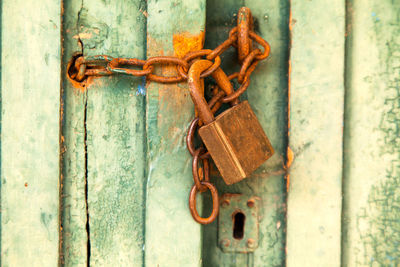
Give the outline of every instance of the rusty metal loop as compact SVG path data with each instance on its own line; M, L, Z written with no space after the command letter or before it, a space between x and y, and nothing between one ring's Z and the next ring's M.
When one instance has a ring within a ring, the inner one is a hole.
M242 84L247 71L248 70L251 63L255 60L256 61L260 61L255 58L259 55L261 55L261 50L260 50L257 48L252 51L244 58L240 71L239 70L238 81L241 85Z
M235 38L235 42L232 43L232 46L236 48L237 48L237 44L236 42L238 38L238 33L237 35L238 29L237 25L236 27L232 28L229 33L229 39L231 39Z
M160 64L176 64L181 66L186 69L189 67L188 63L185 61L179 58L170 56L160 56L158 57L152 57L146 60L146 62L143 67L143 70L147 70L151 65ZM184 78L179 75L177 76L173 76L169 77L161 76L154 74L151 73L147 75L147 79L158 82L163 83L173 83L180 82L184 80Z
M122 65L137 66L144 66L146 62L146 61L134 58L116 58L114 59L108 63L107 68L110 72L125 74L135 76L145 76L150 74L155 69L152 65L148 68L143 70L130 69L126 68L123 68L117 67Z
M257 35L255 32L251 31L249 31L249 34L250 38L260 45L264 48L264 52L256 57L257 60L262 60L268 57L270 52L270 46L268 42L264 40L261 36ZM229 37L237 35L238 30L236 26L235 28L232 29L229 34ZM237 47L237 44L233 43L232 46Z
M80 82L81 81L84 79L86 70L86 64L84 63L85 61L83 56L82 56L77 59L76 58L75 65L75 69L79 70L78 71L75 77L74 76L75 80L76 80Z
M248 75L245 75L244 81L243 82L239 88L233 93L227 96L223 97L220 101L223 103L228 103L236 99L242 94L246 91L250 83L250 79ZM236 72L227 77L231 80L235 78L238 78L239 74L240 73ZM251 71L250 74L254 69L251 68L254 65L251 65L248 70L248 72Z
M201 179L199 176L199 170L198 166L200 157L200 153L204 151L204 148L200 148L195 151L192 162L192 173L194 182L197 188L200 192L202 192L206 191L206 187L205 187L200 183L203 181L207 181L207 183L210 179L209 168L209 161L207 158L202 160L203 162L203 173Z
M212 53L213 51L214 50L206 49L190 52L183 57L182 59L187 62L189 62L194 59L199 57L206 56ZM218 55L214 58L210 60L214 59L214 63L207 69L200 74L200 78L204 78L212 74L215 70L219 68L221 61L220 57ZM188 77L187 75L188 69L184 69L181 65L178 65L177 68L179 75L185 79L185 81ZM190 68L191 64L189 64Z
M194 144L193 139L194 141L194 135L196 131L198 125L199 119L197 116L196 118L194 118L190 125L188 129L188 132L186 138L186 142L188 150L193 157L195 154L196 149L194 148Z
M196 204L196 196L199 191L195 184L193 186L190 192L189 201L189 205L190 211L192 216L195 221L201 224L208 224L212 222L217 218L219 211L219 201L218 194L217 190L214 185L209 182L204 181L200 183L209 189L211 193L212 198L213 208L210 216L206 218L200 217L200 216L197 211Z
M239 10L237 20L237 32L238 38L237 42L238 58L241 63L252 51L252 41L249 35L249 32L253 30L253 18L250 9L247 7L241 7Z
M260 55L256 56L257 61L258 60L262 60L268 57L270 52L270 46L268 42L266 41L261 37L254 32L252 31L250 31L249 34L251 39L252 39L264 48L264 52Z
M77 72L75 73L70 73L71 69L67 71L69 72L71 78L79 82L83 81L87 76L103 76L113 74L108 70L107 70L106 66L101 66L101 64L105 65L114 58L106 55L84 56L80 55L73 64L72 64Z
M110 71L105 67L103 68L94 68L86 69L85 74L87 76L103 76L112 75L112 72Z
M209 106L212 111L214 110L214 106L226 95L224 91L218 91L218 93L214 95L208 103ZM215 113L215 112L216 111L212 112Z
M237 41L237 35L231 35L233 36L229 36L229 38L222 43L213 50L205 59L212 60L223 53L225 51L231 46L234 46L236 41Z
M194 136L198 126L199 120L199 118L197 117L195 118L194 118L189 127L188 130L186 138L186 142L189 153L193 156L195 155L195 152L196 150L194 146ZM199 155L200 159L210 158L209 157L209 153L208 151L204 153L202 153Z
M194 51L190 52L185 55L182 59L188 62L198 57L210 55L209 54L213 51L209 49L200 49L202 50Z

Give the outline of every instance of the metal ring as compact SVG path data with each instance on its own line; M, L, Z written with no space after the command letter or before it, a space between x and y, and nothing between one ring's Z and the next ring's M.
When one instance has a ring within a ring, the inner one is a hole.
M229 39L232 39L236 37L236 41L238 37L237 32L238 32L238 28L237 26L233 28L232 28L229 33ZM237 48L237 43L233 42L232 45L233 47Z
M250 83L250 80L249 75L246 74L243 82L239 88L233 93L228 96L226 96L223 98L221 100L222 103L227 103L232 101L236 99L242 94L246 91ZM239 73L237 72L236 72L227 77L231 80L238 77ZM255 69L253 69L253 65L257 65L253 63L249 68L249 69L251 72L250 73ZM257 62L254 63L258 63L258 60Z
M86 80L78 81L76 78L78 72L78 68L77 70L76 67L75 63L78 58L82 57L82 54L77 52L73 54L67 65L67 69L66 73L67 79L74 85L72 86L82 88L86 87Z
M193 157L195 154L196 148L195 150L193 142L194 136L194 134L196 130L198 125L199 119L197 116L191 123L189 127L188 132L186 138L186 142L188 150Z
M261 54L255 57L258 60L262 60L268 57L270 52L270 46L268 42L254 32L252 31L250 31L249 34L251 39L252 39L255 41L264 48L264 52Z
M196 206L196 196L199 190L197 188L194 184L190 192L189 201L189 208L192 216L195 221L201 224L209 224L214 221L217 217L219 212L219 202L217 188L209 182L204 182L201 182L201 184L209 189L211 193L213 206L212 212L210 216L206 218L203 218L198 214Z
M75 59L74 66L77 71L77 73L72 74L70 77L79 82L83 81L87 76L101 76L110 75L113 73L106 68L107 67L102 67L98 65L91 66L94 64L99 63L103 63L104 65L109 62L114 58L111 57L106 55L84 56L80 55L76 60Z
M87 76L102 76L111 75L114 73L105 68L89 68L91 69L86 69L85 74Z
M197 117L195 118L194 118L189 127L188 132L186 138L186 142L188 150L193 157L195 154L196 148L195 150L193 142L194 136L194 134L198 126L199 120L199 118ZM208 151L203 154L201 154L199 155L200 159L210 158L209 157L209 153Z
M152 64L176 64L181 66L187 69L189 64L185 61L179 58L168 56L160 56L158 57L152 57L146 60L146 62L143 67L143 70L147 70ZM147 75L147 79L158 82L163 83L173 83L180 82L184 80L184 78L178 75L178 76L167 77L154 74L151 73Z
M184 61L188 62L195 58L203 56L207 56L211 54L214 50L206 49L190 52L183 57ZM210 75L220 66L221 62L221 60L219 56L218 55L214 58L209 60L213 60L214 59L214 63L206 70L200 74L200 78L204 78ZM179 75L185 79L187 79L188 78L187 73L188 68L184 69L181 65L178 65L177 68Z
M237 40L237 35L229 35L229 38L222 43L213 50L205 59L212 60L221 54L232 45L233 46L235 47L235 43Z
M244 60L251 52L253 50L252 47L252 40L249 35L249 31L253 30L253 20L251 12L249 8L247 7L241 7L238 13L237 24L237 31L238 39L237 43L238 53L238 58L240 62Z
M147 61L137 59L135 58L115 58L108 63L107 68L108 70L112 72L125 74L135 76L144 76L148 75L152 72L154 68L151 64L148 69L139 70L124 68L120 68L116 66L122 65L139 66L144 66L146 62Z
M257 49L255 49L251 52L248 54L246 58L244 58L243 63L240 70L238 77L238 81L241 85L243 83L246 73L246 72L250 65L253 61L258 55L261 55L261 50ZM256 61L258 61L257 58Z
M261 60L266 58L269 56L270 50L270 46L268 42L258 35L253 31L249 31L249 35L251 39L252 39L264 48L264 52L256 57L257 60ZM235 28L234 28L230 31L229 36L230 38L236 35L238 30L236 26ZM237 48L237 44L234 43L231 45Z
M85 78L85 74L87 66L86 66L84 57L82 56L78 58L77 58L74 65L75 65L75 67L78 71L75 77L75 81L76 80L80 82Z
M203 181L209 181L209 164L208 159L203 159L203 165L207 165L204 167L203 176L200 180L199 173L198 164L200 152L204 151L204 148L200 148L195 151L192 162L192 173L194 182L199 191L202 192L206 191L207 188L200 183Z

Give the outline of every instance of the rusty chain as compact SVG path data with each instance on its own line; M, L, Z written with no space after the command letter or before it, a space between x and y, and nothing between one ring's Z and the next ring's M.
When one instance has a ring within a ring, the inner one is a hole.
M216 81L220 77L226 75L220 68L221 61L220 55L230 47L236 47L238 54L238 60L241 64L240 71L228 75L228 81L236 79L240 87L234 92L231 85L219 86L213 86L213 96L208 103L212 113L216 113L223 103L237 104L239 96L245 92L250 83L250 76L259 62L269 56L270 48L269 43L253 31L253 19L249 8L243 7L239 10L237 26L230 31L228 39L223 42L213 50L204 49L187 53L181 58L173 56L165 56L151 57L146 60L134 58L115 58L106 55L86 56L75 54L67 65L67 76L74 83L84 83L88 77L104 76L116 74L123 74L135 76L144 76L147 80L162 83L176 83L186 81L188 77L188 72L193 62L203 57L213 63L199 76L203 78L211 75ZM203 124L197 116L190 124L186 138L187 147L193 158L192 163L192 171L194 184L190 192L189 203L190 211L195 221L202 224L209 224L215 220L219 212L218 191L210 181L210 170L209 155L203 143L195 149L194 141L197 128ZM198 192L204 192L210 190L213 202L213 208L211 214L208 218L202 218L198 213L196 207L196 196ZM155 65L175 65L177 72L177 76L161 76L154 73ZM253 49L253 41L262 47L263 51L258 48ZM203 166L198 168L200 162Z

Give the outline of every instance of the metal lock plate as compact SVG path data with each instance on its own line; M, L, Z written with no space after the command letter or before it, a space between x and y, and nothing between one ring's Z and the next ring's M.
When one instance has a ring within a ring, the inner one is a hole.
M259 198L254 196L250 197L239 194L224 194L220 201L220 206L218 228L218 244L223 252L228 252L245 253L254 252L258 245L259 225L258 227L259 214Z
M272 156L274 152L272 147L259 122L247 101L244 101L239 104L227 110L215 118L215 120L199 129L199 133L217 167L221 174L226 184L233 184L247 177L265 161Z

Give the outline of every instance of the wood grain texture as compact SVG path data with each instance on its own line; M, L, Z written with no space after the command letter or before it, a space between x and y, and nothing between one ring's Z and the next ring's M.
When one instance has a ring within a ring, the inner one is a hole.
M150 81L147 85L147 116L148 164L146 202L146 249L145 262L146 266L201 266L201 260L201 226L192 219L188 208L189 191L193 184L191 173L191 157L186 148L185 139L187 129L194 113L194 106L191 100L186 83L176 84L161 84ZM147 56L172 55L182 56L192 50L199 50L203 45L205 17L205 0L191 0L163 1L149 0L148 5L147 38ZM175 69L166 66L155 69L164 75L176 75Z
M347 12L348 16L347 31L346 91L344 164L344 193L342 266L400 266L400 252L399 248L400 238L400 203L400 144L399 140L400 118L400 91L399 87L400 75L400 16L400 3L396 1L348 1Z
M3 14L1 24L2 29L1 44L2 55L1 64L2 77L1 82L2 109L1 158L1 204L2 208L1 229L1 266L57 266L59 259L59 178L60 102L60 14L61 10L60 1L43 0L40 5L32 1L10 1L6 0L1 2Z
M206 48L214 48L227 38L230 29L236 25L236 14L241 6L246 6L250 8L254 17L257 21L255 31L271 44L271 53L269 58L258 65L256 70L251 77L251 83L243 99L248 99L251 106L275 150L274 156L256 170L251 177L233 185L227 186L219 176L218 172L214 168L213 175L213 180L217 185L220 195L227 193L240 193L250 197L257 196L261 198L260 208L261 218L259 222L259 246L254 253L245 254L235 253L223 253L219 247L217 222L204 226L203 239L203 266L283 266L285 256L285 237L284 233L285 225L285 183L284 179L287 138L287 81L288 61L288 22L289 10L288 3L284 1L242 1L224 0L225 1L207 1L207 19ZM238 70L237 55L235 49L229 49L222 57L222 69L228 73ZM205 194L205 214L209 214L210 206L210 198Z
M343 1L335 2L323 0L313 1L301 1L291 0L291 46L290 59L291 67L289 83L290 122L289 135L289 149L293 154L292 163L289 170L289 182L287 220L287 266L340 266L342 169L342 141L344 88L344 45L345 23L345 5Z
M75 0L71 1L64 1L63 5L62 30L63 39L62 76L63 100L62 112L63 116L62 125L62 225L62 253L61 261L64 266L87 266L88 252L88 234L86 229L87 223L86 202L85 185L86 187L85 144L85 105L87 98L87 92L80 88L73 87L66 75L67 64L74 52L82 50L79 43L77 22L82 3L81 0Z
M118 75L111 77L106 77L93 80L87 89L86 115L87 179L87 199L89 222L89 264L95 266L142 266L144 239L143 233L144 221L143 187L144 183L145 153L144 96L139 93L143 85L143 79L138 77ZM145 1L137 0L110 2L88 1L82 2L77 23L79 31L79 38L82 43L84 55L106 54L115 57L126 57L145 58L145 34L146 10Z

